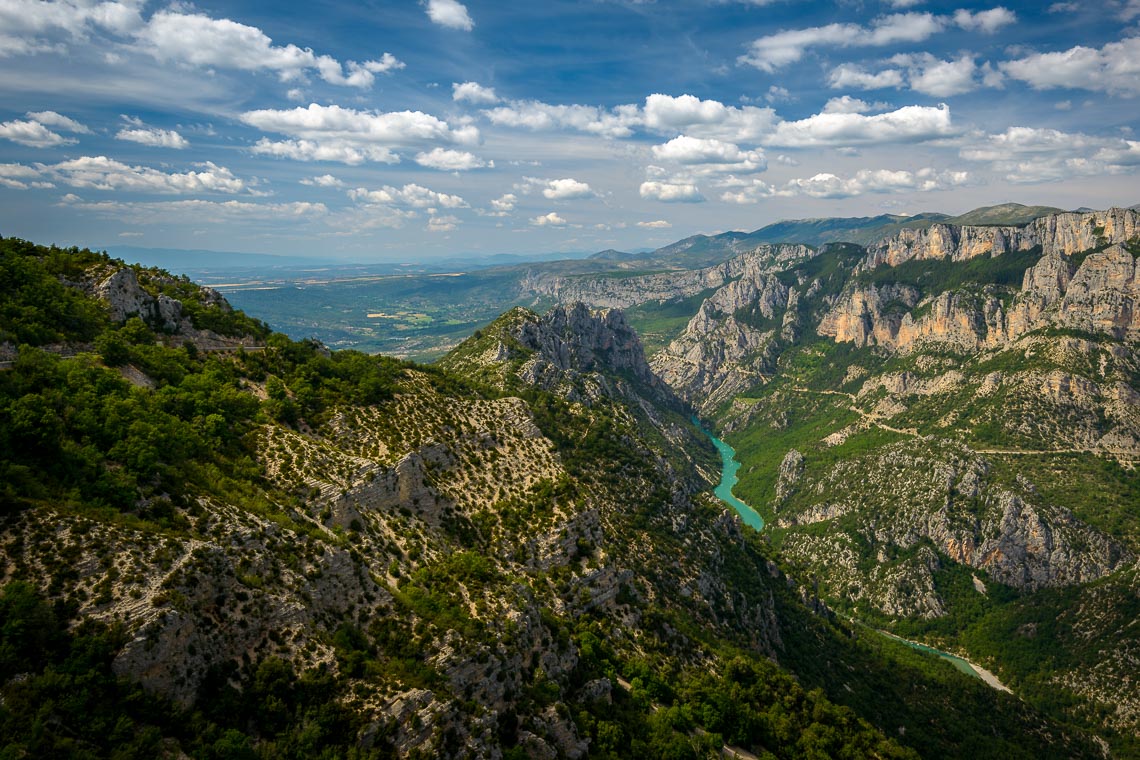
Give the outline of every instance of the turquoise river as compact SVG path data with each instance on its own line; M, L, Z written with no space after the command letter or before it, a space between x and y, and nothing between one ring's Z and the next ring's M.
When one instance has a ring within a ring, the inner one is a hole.
M710 439L720 455L722 462L721 480L714 490L715 496L735 510L744 522L758 531L764 528L764 520L753 508L734 496L732 490L738 481L738 472L742 464L735 458L736 453L734 448L714 435L694 417L694 421ZM962 672L978 678L983 678L967 661L943 651L898 637L883 631L878 632L915 649L936 655L948 661L956 668Z

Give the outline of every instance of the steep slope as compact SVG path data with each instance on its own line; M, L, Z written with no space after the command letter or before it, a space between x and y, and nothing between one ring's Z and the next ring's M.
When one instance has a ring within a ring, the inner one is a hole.
M865 250L857 248L826 277L803 278L803 264L775 277L795 290L794 307L771 313L763 350L738 338L741 309L763 314L765 299L761 293L727 311L716 307L732 294L726 286L709 297L678 340L653 357L652 364L684 396L717 422L744 464L737 494L764 514L783 565L793 577L818 579L821 596L847 614L951 647L964 648L1020 687L1022 696L1101 730L1122 753L1135 752L1135 679L1109 683L1134 645L1128 625L1140 539L1135 503L1140 503L1140 337L1135 318L1140 217L1133 209L1044 216L1022 227L963 227L940 223L921 230L906 230ZM1003 620L1029 616L1028 610L1046 610L1069 627L1047 640L1063 647L1085 633L1079 656L1051 666L1029 665L1022 654L995 638ZM1083 598L1092 591L1114 605L1098 616Z
M719 755L725 742L768 756L937 756L984 747L1009 756L1092 756L1088 741L952 670L855 634L765 559L761 542L701 491L704 447L672 457L660 441L677 431L676 447L696 435L675 399L653 376L621 315L568 307L545 317L513 311L456 351L446 371L289 341L215 302L201 307L204 322L250 347L208 352L182 327L167 335L73 284L126 276L121 264L90 252L53 250L1 240L9 309L0 328L18 339L12 366L0 371L4 582L0 600L0 720L7 754L120 756L319 756L630 757ZM210 295L156 271L130 269L140 287L175 287L182 303L204 303Z

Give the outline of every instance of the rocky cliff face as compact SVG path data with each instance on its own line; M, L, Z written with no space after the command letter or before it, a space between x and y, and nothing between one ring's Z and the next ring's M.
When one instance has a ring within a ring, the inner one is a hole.
M1013 251L1028 250L1040 245L1045 254L1055 253L1068 255L1113 243L1123 243L1140 235L1140 212L1132 209L1113 208L1106 211L1055 214L1039 218L1024 226L971 227L937 223L923 229L904 229L894 236L869 246L864 261L864 268L872 269L880 265L896 266L910 260L943 260L961 261L980 256L996 256Z
M613 277L594 277L587 275L569 277L541 272L530 272L522 280L521 289L524 294L551 297L562 303L582 302L596 308L625 308L652 301L663 301L689 297L713 288L718 288L738 278L749 278L760 272L778 271L796 262L811 258L815 253L814 249L801 245L763 245L736 256L724 263L696 270L682 270L619 278Z
M852 286L841 296L820 323L817 332L840 342L852 342L858 346L877 345L908 353L925 344L939 344L967 352L1003 346L1032 331L1047 327L1078 330L1124 340L1140 338L1140 266L1130 251L1122 245L1115 244L1085 257L1077 267L1068 256L1053 250L1025 272L1021 289L1011 293L994 286L982 286L932 295L920 301L918 290L908 285Z

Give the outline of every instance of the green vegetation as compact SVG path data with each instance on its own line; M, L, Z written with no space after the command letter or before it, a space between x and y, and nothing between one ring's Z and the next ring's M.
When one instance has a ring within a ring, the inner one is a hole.
M967 285L994 285L1010 287L1020 286L1026 269L1032 266L1041 258L1040 246L1025 250L1008 252L995 256L979 256L957 262L947 259L934 260L926 259L914 259L895 266L885 264L859 274L855 281L862 285L901 284L913 286L925 295L930 295L959 289Z
M647 302L624 310L630 324L640 336L647 356L664 347L680 333L698 310L702 302L716 290L708 289L690 297L660 302Z

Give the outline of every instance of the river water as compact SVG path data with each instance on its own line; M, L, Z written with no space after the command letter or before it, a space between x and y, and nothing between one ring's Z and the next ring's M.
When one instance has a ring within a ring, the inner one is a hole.
M732 490L739 480L737 474L742 464L735 459L735 449L714 435L694 417L693 420L710 439L720 455L722 462L721 480L714 490L714 495L737 512L743 521L758 531L764 528L764 520L754 509L734 496ZM999 684L992 683L984 677L966 660L928 646L907 640L884 631L876 631L881 634L889 637L914 649L936 655L946 660L961 672L985 681L995 688L1007 689Z
M762 530L764 526L764 520L754 509L734 496L732 490L738 481L737 473L742 464L735 459L735 449L715 436L708 430L701 425L702 430L708 436L718 451L722 460L721 480L714 490L714 494L722 501L734 509L740 516L744 522L758 531ZM694 422L699 425L699 421L694 418Z

